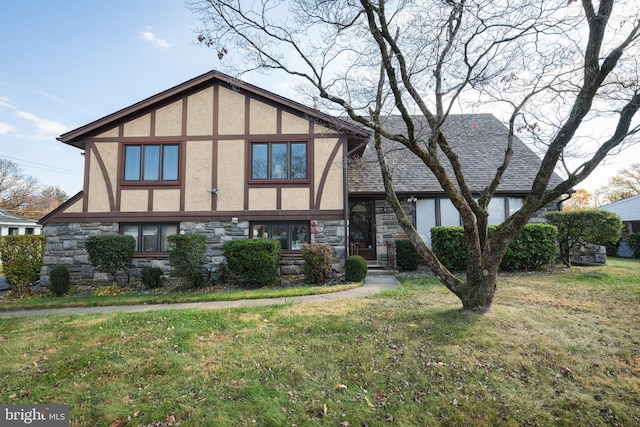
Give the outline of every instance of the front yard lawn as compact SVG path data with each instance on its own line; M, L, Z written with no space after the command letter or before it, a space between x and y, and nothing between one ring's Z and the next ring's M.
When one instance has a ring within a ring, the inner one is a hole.
M640 426L640 261L611 259L606 267L576 267L551 274L501 277L493 309L482 316L460 311L460 302L433 278L404 278L402 286L374 297L305 304L218 310L172 310L153 312L54 316L0 320L0 403L67 403L71 407L71 426L294 426L324 425L331 426L551 426Z

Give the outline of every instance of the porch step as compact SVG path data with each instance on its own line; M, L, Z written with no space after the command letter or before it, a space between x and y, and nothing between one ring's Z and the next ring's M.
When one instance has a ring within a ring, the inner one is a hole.
M387 269L385 265L381 265L376 263L377 264L369 264L368 267L368 275L393 275L394 272L391 271Z

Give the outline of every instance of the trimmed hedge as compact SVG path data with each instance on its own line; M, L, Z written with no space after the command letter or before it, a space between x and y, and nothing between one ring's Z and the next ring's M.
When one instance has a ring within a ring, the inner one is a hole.
M16 287L17 293L21 296L25 296L28 292L29 286L37 280L43 264L45 245L46 240L44 235L8 235L0 238L0 258L2 262L3 271L6 278L9 283Z
M188 286L199 287L204 283L206 246L206 236L198 234L176 234L168 236L167 240L168 242L169 262L173 269L173 273L184 280Z
M345 280L348 282L359 282L363 281L366 277L368 269L368 265L366 260L362 257L357 255L353 255L348 257L345 261Z
M555 262L557 255L557 227L545 224L528 224L512 241L499 268L508 271L522 271L542 269ZM444 266L451 270L462 271L466 269L467 259L463 227L442 226L431 228L431 238L433 251ZM489 229L489 235L497 228L492 225Z
M633 257L636 258L640 258L640 233L636 232L632 233L630 233L627 238L627 244L629 247L633 252Z
M130 278L129 265L130 267L136 248L136 242L134 237L130 235L112 234L100 234L87 237L85 241L85 247L88 253L90 264L99 271L104 272L110 275L115 279L117 272L121 270L126 274L128 284Z
M229 270L245 281L246 288L256 288L274 284L278 273L281 250L281 242L277 239L244 239L242 240L232 240L224 243L223 248L223 253L226 259Z
M306 283L315 285L327 283L330 280L332 271L332 250L327 244L315 243L311 244L305 243L302 249L302 257L304 261L302 268Z
M399 239L395 241L396 247L396 259L397 265L400 270L407 271L413 271L417 270L418 266L418 255L410 239Z

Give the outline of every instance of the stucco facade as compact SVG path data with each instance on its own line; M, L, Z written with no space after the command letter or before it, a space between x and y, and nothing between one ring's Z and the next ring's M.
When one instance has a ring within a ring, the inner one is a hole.
M346 254L346 194L345 153L367 139L368 133L347 123L215 72L204 75L61 136L58 140L85 151L84 190L42 220L48 240L41 278L47 284L49 267L56 264L68 265L74 278L91 281L90 267L83 248L85 236L104 232L133 234L139 245L135 258L136 267L152 264L168 268L167 255L162 242L168 233L206 233L208 243L207 262L213 269L222 259L221 244L228 239L266 236L281 238L284 253L297 252L304 241L325 240L334 247L334 256L338 269ZM326 228L333 228L329 237L323 237ZM149 232L156 233L154 240L148 237Z

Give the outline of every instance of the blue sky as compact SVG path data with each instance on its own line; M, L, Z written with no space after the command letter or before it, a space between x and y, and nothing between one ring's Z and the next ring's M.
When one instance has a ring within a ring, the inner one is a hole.
M35 176L41 184L58 186L71 196L82 189L84 161L78 150L54 139L61 134L95 120L215 68L218 61L214 51L197 45L194 30L198 25L198 16L187 10L182 0L113 0L109 1L75 0L54 1L46 0L4 1L0 15L0 156L17 163L25 174Z
M0 156L13 161L21 167L25 174L35 176L42 185L56 185L71 196L82 189L84 159L78 150L54 139L63 133L93 121L217 67L219 63L214 51L197 45L194 30L198 25L198 16L187 10L182 0L113 0L109 1L75 0L54 1L46 0L4 1L0 15ZM628 152L610 161L610 166L599 169L584 186L591 191L606 182L606 178L631 162L640 160L640 150L635 150L636 155ZM295 98L295 92L288 80L255 75L250 77L249 82L285 96Z

